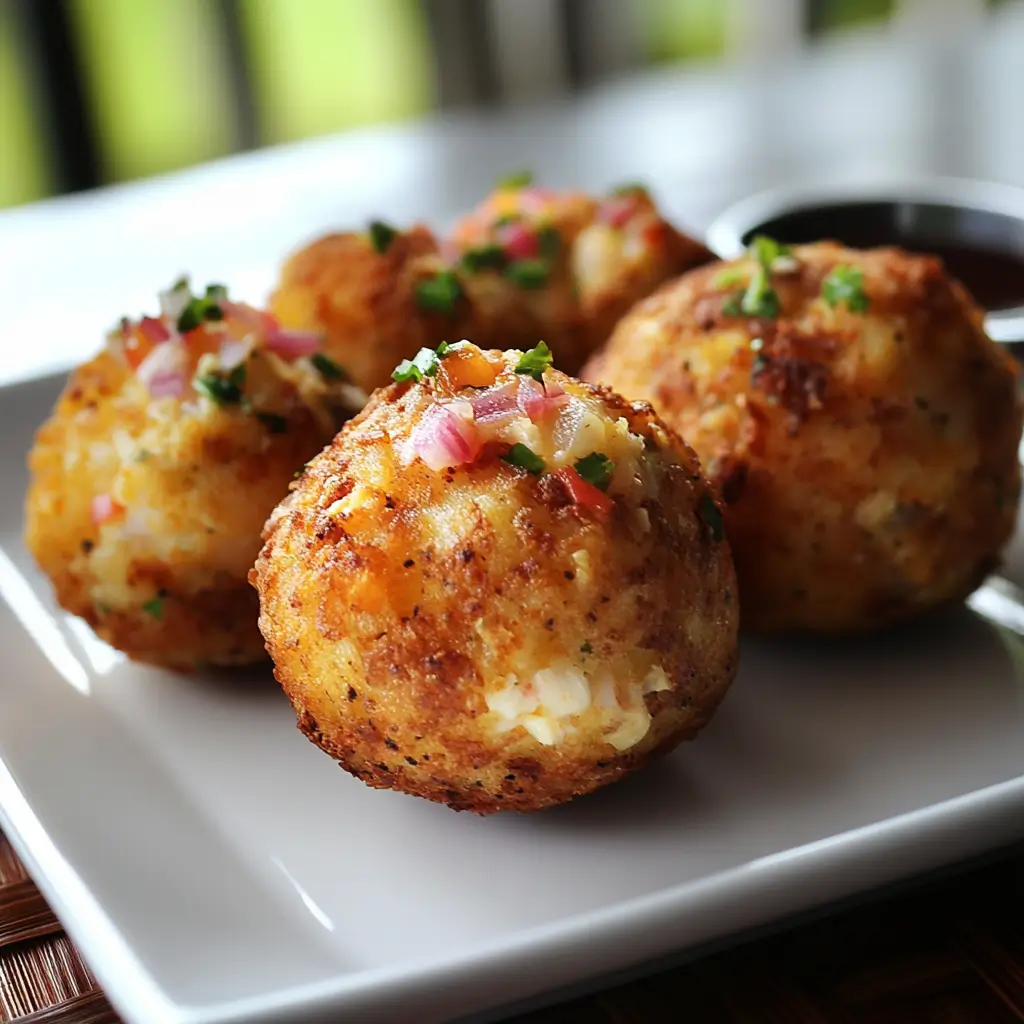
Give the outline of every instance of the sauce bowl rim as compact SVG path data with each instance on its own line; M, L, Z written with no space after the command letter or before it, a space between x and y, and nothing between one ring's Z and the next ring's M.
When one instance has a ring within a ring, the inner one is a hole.
M980 179L924 176L880 180L860 183L811 181L766 189L742 199L728 207L714 219L705 234L705 244L720 259L732 259L740 256L747 250L742 237L753 228L781 215L823 207L866 202L913 203L942 205L1004 217L1024 224L1024 188Z

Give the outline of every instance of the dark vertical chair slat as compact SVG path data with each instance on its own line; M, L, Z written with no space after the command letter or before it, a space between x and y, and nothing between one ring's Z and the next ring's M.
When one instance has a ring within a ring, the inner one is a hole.
M40 119L49 150L52 154L54 186L60 191L78 191L98 186L103 178L95 129L87 103L82 68L66 4L59 0L12 0L19 29L23 34L29 54L33 86L44 114Z
M238 0L214 0L213 8L221 30L225 60L228 67L234 113L236 146L240 149L254 149L259 143L259 128L257 107L253 90L252 70L244 37L245 30Z
M429 29L436 71L439 108L447 109L477 105L492 105L499 99L499 89L493 61L493 28L489 15L488 5L477 0L421 0Z

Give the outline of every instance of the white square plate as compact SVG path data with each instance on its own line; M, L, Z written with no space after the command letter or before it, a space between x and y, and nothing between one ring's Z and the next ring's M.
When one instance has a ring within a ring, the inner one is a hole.
M283 696L266 670L233 680L185 679L130 664L57 609L20 543L25 453L61 382L53 377L0 389L0 630L0 819L120 1012L135 1023L354 1020L431 1022L479 1012L722 936L1020 838L1024 833L1024 613L1013 579L1024 582L1024 546L1015 544L1005 572L962 607L908 629L855 643L745 644L740 675L715 720L695 742L619 786L542 815L480 819L398 794L373 791L346 775L301 736Z

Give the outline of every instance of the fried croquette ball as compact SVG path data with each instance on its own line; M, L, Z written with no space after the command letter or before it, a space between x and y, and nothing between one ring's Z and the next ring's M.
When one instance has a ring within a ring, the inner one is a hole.
M458 254L466 278L465 287L476 310L477 335L468 328L455 336L468 336L484 344L526 347L543 337L554 353L556 364L566 372L577 373L587 357L608 339L616 323L637 302L667 280L713 257L703 245L679 232L662 217L647 189L633 184L599 197L579 191L560 191L512 183L499 188L456 225L447 247ZM481 333L478 324L494 327L490 334Z
M636 302L671 277L712 257L704 247L678 232L661 217L649 195L637 186L604 198L510 185L499 189L456 225L453 236L440 244L425 226L403 232L377 221L366 232L325 235L289 256L270 299L270 308L286 327L324 332L327 352L346 367L354 382L367 391L389 384L395 364L419 351L456 338L471 338L483 347L527 347L544 337L565 369L576 371L588 354L607 339L618 319Z
M419 226L403 233L383 224L374 224L370 232L329 234L292 253L283 265L279 281L269 299L269 309L286 328L323 332L327 354L345 367L352 381L367 392L389 383L396 364L422 347L434 347L447 336L451 323L443 300L439 310L424 307L416 299L421 286L429 286L444 268L438 253L438 244L429 229Z
M227 299L225 290L213 285L204 296L192 296L186 280L162 296L162 315L121 322L99 355L73 373L48 421L40 429L28 460L31 478L26 507L26 543L66 610L85 619L100 637L137 660L184 670L201 665L227 666L263 660L266 656L257 624L258 604L246 577L260 549L262 526L299 469L328 443L338 428L366 399L343 381L340 368L321 354L319 338L281 331L265 313Z
M643 405L630 405L609 391L582 384L551 368L544 345L526 353L489 351L462 342L404 366L400 383L374 393L369 404L310 465L268 522L265 546L250 577L260 594L261 624L277 673L307 737L371 787L391 788L478 813L539 810L611 783L699 732L726 693L737 665L737 611L734 572L719 513L693 453Z
M696 449L724 504L726 528L736 560L744 628L758 633L849 632L882 628L968 596L998 564L1001 550L1014 531L1021 481L1018 451L1023 416L1014 362L984 334L981 311L961 285L949 277L939 259L891 248L857 251L827 241L787 250L761 238L746 258L693 271L634 308L584 374L636 399L647 400Z

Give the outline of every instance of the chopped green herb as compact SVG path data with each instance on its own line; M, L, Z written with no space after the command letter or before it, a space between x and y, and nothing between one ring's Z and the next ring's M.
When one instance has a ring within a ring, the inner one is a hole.
M529 375L538 382L542 382L544 371L553 364L553 358L550 349L544 341L540 341L537 346L528 350L522 354L515 368L516 373Z
M504 214L497 218L494 222L493 227L498 228L506 226L520 221L523 219L522 214L513 212Z
M551 259L557 256L560 250L562 241L559 232L553 227L549 225L540 228L537 234L539 249L542 256L548 259Z
M731 288L746 283L746 273L742 268L736 267L731 267L720 272L714 279L712 283L714 287L722 289Z
M382 254L386 252L397 235L398 231L390 225L382 221L375 220L370 222L369 227L369 233L371 242L376 252Z
M576 461L574 468L583 479L602 490L606 490L610 482L615 465L604 453L594 452Z
M136 453L134 461L137 463L142 463L147 461L152 455L151 451L143 448Z
M528 170L521 170L509 174L500 179L498 183L498 188L509 189L515 189L527 187L533 182L534 178L533 173Z
M780 257L790 255L790 247L766 235L758 235L752 241L748 249L750 256L756 258L766 271L770 271L774 261Z
M219 284L209 284L206 288L205 297L210 300L217 302L225 301L228 296L228 291L226 286Z
M344 369L337 363L325 354L321 352L316 352L309 358L315 369L325 378L331 380L345 379L347 375Z
M305 473L309 466L308 462L293 473L293 479L298 479Z
M541 474L545 468L544 460L527 446L521 443L515 443L509 452L502 456L503 460L512 465L523 469L532 474L537 475Z
M443 313L450 315L454 312L456 304L463 294L462 288L453 270L442 270L431 279L420 282L417 286L415 295L417 304L421 309Z
M426 377L435 376L438 370L440 360L457 347L442 340L436 350L421 348L412 360L403 360L392 374L393 379L397 382L402 383L413 381L420 382Z
M101 601L96 601L95 606L96 610L102 615L109 615L112 610L110 605Z
M246 364L242 363L228 373L216 372L194 377L193 384L195 389L219 405L238 404L242 399L242 391L246 377Z
M157 620L161 620L163 613L163 598L158 595L142 605L143 610Z
M714 541L721 541L724 536L723 518L720 510L714 500L708 493L704 493L701 497L698 504L698 515L711 532Z
M740 302L740 308L743 313L749 316L761 318L772 318L778 316L780 309L778 294L768 285L768 275L764 265L760 265L755 271L748 286Z
M731 295L723 302L722 311L726 316L737 317L742 316L741 304L740 306L741 295Z
M171 286L170 291L174 292L181 291L190 291L190 285L189 278L187 275L183 275L176 280Z
M544 287L548 280L550 268L546 259L522 259L509 264L505 271L505 276L525 290L534 290Z
M501 269L505 266L506 260L504 250L496 243L468 249L461 257L460 264L466 272L472 274L487 269Z
M863 273L859 268L844 266L836 266L824 280L822 286L822 296L829 306L833 308L845 301L849 310L855 313L862 313L868 309L869 300L863 289Z
M638 194L647 195L648 189L644 184L636 182L628 182L619 185L612 188L610 194L618 197Z
M208 291L207 295L192 297L178 318L177 327L179 332L186 333L199 327L203 322L223 320L224 315L217 299ZM221 286L212 286L215 292Z
M588 641L584 641L580 647L580 652L586 654L591 654L593 650L591 643Z
M264 412L258 412L255 417L267 427L270 432L274 434L283 434L287 432L287 419L283 416L277 414Z

